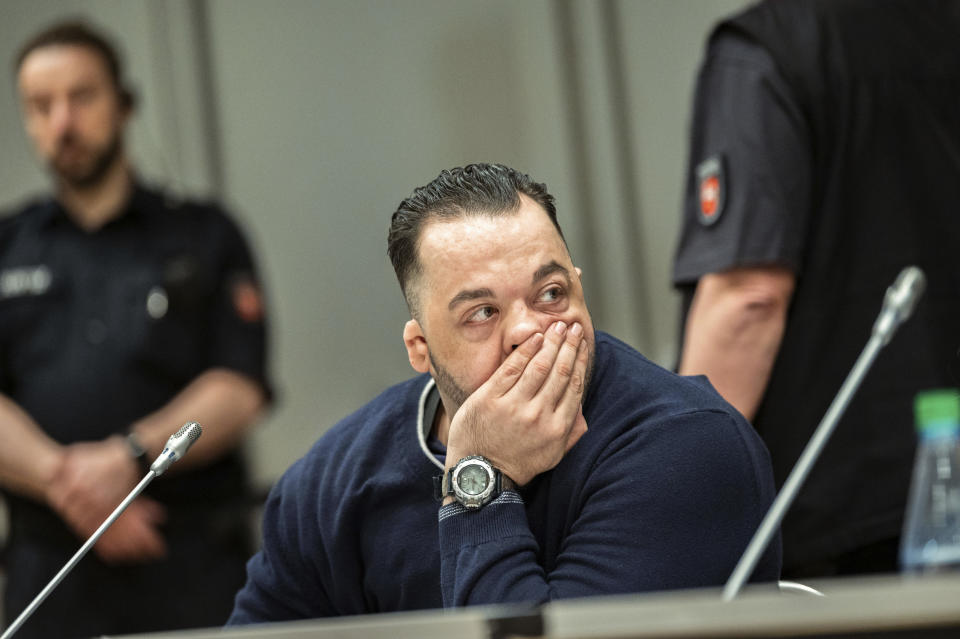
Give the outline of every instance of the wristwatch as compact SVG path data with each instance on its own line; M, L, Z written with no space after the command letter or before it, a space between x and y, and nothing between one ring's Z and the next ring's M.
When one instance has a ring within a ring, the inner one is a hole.
M147 459L147 451L140 440L138 436L135 432L131 431L126 436L126 441L130 455L142 470L146 472L150 470L150 464Z
M439 500L452 495L460 504L470 509L477 509L485 505L507 490L517 491L516 483L492 465L490 461L481 456L468 456L459 460L455 466L445 472L441 479Z

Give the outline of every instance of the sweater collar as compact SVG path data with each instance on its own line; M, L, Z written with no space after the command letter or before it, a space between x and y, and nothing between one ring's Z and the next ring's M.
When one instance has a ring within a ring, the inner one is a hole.
M444 470L444 466L430 450L427 441L431 431L436 412L438 397L434 397L431 402L431 395L435 389L435 380L430 376L419 397L416 425L418 441L422 451L432 463L442 470Z

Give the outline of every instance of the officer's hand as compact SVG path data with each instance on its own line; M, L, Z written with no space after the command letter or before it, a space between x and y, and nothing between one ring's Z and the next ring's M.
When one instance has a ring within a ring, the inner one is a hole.
M446 465L451 468L463 456L478 454L483 456L521 486L537 475L554 467L588 429L581 407L588 358L587 345L581 324L576 323L568 329L561 321L550 326L546 333L533 335L511 353L489 379L467 399L451 421L447 450Z
M89 537L117 507L140 479L138 466L129 454L125 443L121 437L115 436L102 441L78 443L65 447L60 469L48 490L48 502L81 538ZM158 504L132 509L135 504L131 504L132 513L128 520L137 524L125 524L122 528L127 530L129 548L127 554L136 557L142 554L155 556L162 553L155 537L160 534L155 530L156 510L162 507ZM122 517L113 526L121 525Z
M49 491L50 502L77 531L93 531L120 503L138 481L136 464L127 451L121 437L112 437L102 441L77 443L66 447L61 466Z
M167 550L165 540L158 527L165 521L166 515L164 507L153 499L141 497L130 504L124 512L104 534L94 546L94 550L103 561L110 563L130 563L143 562L164 557Z

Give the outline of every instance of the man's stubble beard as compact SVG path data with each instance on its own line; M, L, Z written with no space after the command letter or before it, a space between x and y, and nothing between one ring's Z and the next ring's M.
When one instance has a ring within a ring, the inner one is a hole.
M106 145L96 152L90 165L78 171L71 171L58 166L56 156L48 162L48 168L58 180L70 188L79 191L88 190L101 184L109 171L119 158L123 147L123 134L118 129ZM66 143L71 141L68 137L60 143L61 149Z
M428 353L433 371L433 376L438 389L443 397L454 403L454 407L447 407L451 412L451 418L456 411L466 401L470 394L461 387L450 373L441 365L438 362L431 352Z

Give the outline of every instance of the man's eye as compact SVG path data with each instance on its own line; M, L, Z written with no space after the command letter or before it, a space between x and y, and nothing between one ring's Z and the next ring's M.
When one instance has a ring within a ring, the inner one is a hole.
M476 323L485 321L491 318L495 314L495 309L490 306L484 306L475 311L468 316L467 321L471 323Z
M50 105L49 101L43 100L33 100L28 103L28 110L33 113L39 115L46 115L50 109Z
M96 91L91 88L84 88L76 91L72 97L75 103L81 105L90 104L96 96Z
M552 287L545 290L540 296L539 301L547 303L555 302L563 297L564 293L563 289L559 287Z

